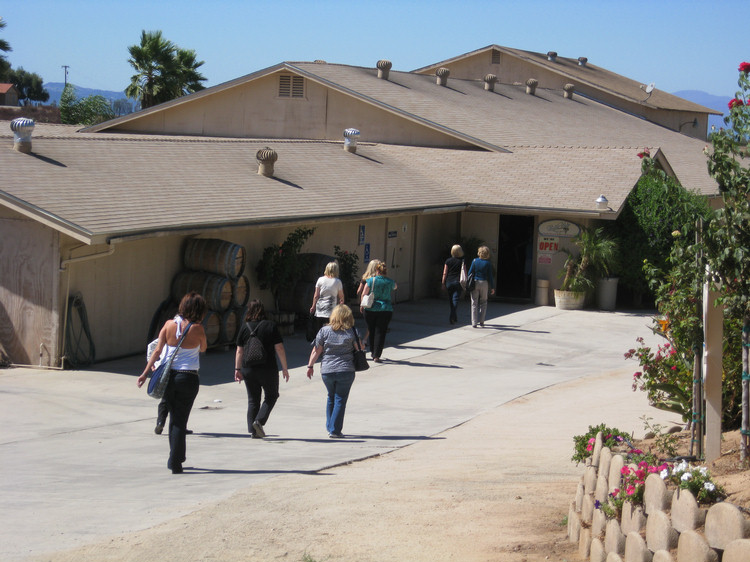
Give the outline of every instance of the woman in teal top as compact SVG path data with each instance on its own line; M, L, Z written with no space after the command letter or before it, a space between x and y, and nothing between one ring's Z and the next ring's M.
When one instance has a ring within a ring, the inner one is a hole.
M469 271L469 275L473 273L475 278L475 287L471 294L471 309L472 327L477 328L479 323L483 328L487 311L488 295L494 295L495 291L494 287L495 285L492 264L489 260L490 256L490 251L487 246L483 246L478 249L478 257L473 261Z
M369 332L369 346L372 353L372 357L375 362L380 362L387 330L392 317L393 309L391 297L393 291L397 289L395 281L387 277L387 264L380 262L377 267L375 276L369 278L363 291L363 295L374 293L374 302L372 307L368 309L362 309Z

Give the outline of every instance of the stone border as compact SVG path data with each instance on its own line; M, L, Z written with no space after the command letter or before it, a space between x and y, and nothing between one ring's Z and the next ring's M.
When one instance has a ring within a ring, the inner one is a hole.
M625 501L620 520L607 518L601 510L594 507L596 501L603 502L609 493L620 486L621 470L625 463L624 457L603 446L602 433L598 432L592 456L587 459L585 469L577 488L576 495L569 508L567 534L569 542L578 543L580 558L592 562L719 562L750 562L750 521L737 506L727 502L716 503L709 508L701 508L693 495L688 491L679 489L671 493L662 479L656 474L650 474L645 481L644 506L634 506Z

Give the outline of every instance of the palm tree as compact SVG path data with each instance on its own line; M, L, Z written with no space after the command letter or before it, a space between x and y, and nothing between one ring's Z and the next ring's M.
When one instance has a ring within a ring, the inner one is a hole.
M140 44L128 47L130 57L128 61L137 72L131 79L131 83L124 91L129 98L140 101L142 109L203 89L201 82L207 79L197 71L204 61L197 61L197 56L194 50L181 49L163 37L161 31L148 32L142 31Z
M4 55L0 55L0 79L5 79L6 76L11 66L6 59ZM10 44L4 39L0 39L0 52L5 53L12 51ZM0 16L0 30L6 27L6 22Z
M561 290L580 291L585 291L593 288L596 277L609 275L611 269L617 261L617 245L616 241L606 236L602 227L594 229L583 228L580 233L573 241L579 249L579 255L574 255L570 252L563 268L564 279Z

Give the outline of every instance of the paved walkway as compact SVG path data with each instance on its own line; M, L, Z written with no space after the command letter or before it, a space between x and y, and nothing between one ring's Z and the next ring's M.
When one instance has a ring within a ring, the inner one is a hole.
M168 437L153 434L157 403L134 385L145 361L141 356L99 364L89 371L0 370L0 479L0 559L8 561L81 545L113 535L147 528L190 512L281 473L313 474L324 468L384 453L435 435L512 400L550 386L585 377L610 383L587 388L589 401L609 400L613 380L626 392L636 364L622 358L638 336L649 337L649 315L637 313L607 313L491 303L485 329L447 325L447 302L428 300L398 305L386 342L385 362L358 376L350 397L344 428L345 440L329 440L324 427L325 392L317 365L313 381L304 377L309 348L300 332L285 340L291 375L290 383L281 382L281 396L266 427L266 440L251 440L245 430L246 389L233 381L233 350L208 353L201 364L202 385L189 424L196 433L188 438L188 454L184 475L174 476L167 470ZM547 423L570 425L570 436L585 432L589 424L613 420L587 418L579 402L568 403L568 408ZM643 427L630 415L632 427L617 426L637 433ZM518 427L520 437L539 428Z

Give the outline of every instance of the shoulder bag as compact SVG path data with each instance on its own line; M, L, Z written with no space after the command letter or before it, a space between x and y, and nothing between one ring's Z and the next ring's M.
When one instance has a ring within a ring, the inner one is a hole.
M162 399L170 378L170 371L172 362L186 335L192 325L190 321L178 342L177 346L174 351L167 359L160 362L158 366L151 373L148 385L148 395L157 399Z
M372 307L374 303L375 297L374 293L375 281L376 277L372 277L373 281L371 291L367 294L362 296L360 306L364 309L368 309Z
M363 371L369 369L369 364L368 364L364 350L361 349L361 345L359 337L357 333L356 328L353 328L355 339L357 345L354 349L354 365L355 371Z
M461 287L466 290L468 278L464 262L462 259L461 263L460 282Z
M475 288L475 279L474 266L476 259L472 263L470 270L467 277L466 287L466 291L473 292Z

